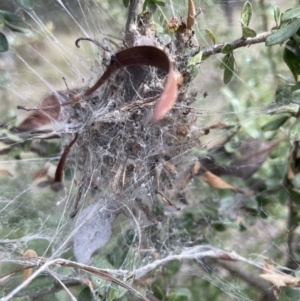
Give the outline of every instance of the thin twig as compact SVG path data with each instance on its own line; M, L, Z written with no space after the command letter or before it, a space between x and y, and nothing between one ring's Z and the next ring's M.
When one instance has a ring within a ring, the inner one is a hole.
M205 47L202 50L202 58L206 58L210 56L221 52L222 49L225 44L230 44L232 48L232 50L234 50L238 48L249 46L255 44L261 43L265 41L267 37L271 35L274 31L267 31L269 32L265 32L258 34L257 35L257 36L253 38L246 38L248 39L240 38L235 40L229 43L216 44L216 45Z
M49 269L48 268L48 273L56 280L59 282L59 283L64 289L73 301L77 301L77 300L71 292L66 286L59 278L56 274Z
M264 295L268 297L267 301L273 301L277 300L274 295L272 291L269 287L265 282L262 282L260 278L257 278L252 274L246 272L241 268L228 262L219 262L218 265L224 268L233 274L234 274L240 278L249 285L261 291Z

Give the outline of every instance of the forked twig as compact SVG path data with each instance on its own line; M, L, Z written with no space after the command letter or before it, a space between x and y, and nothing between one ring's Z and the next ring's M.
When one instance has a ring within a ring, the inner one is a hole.
M59 282L59 283L64 289L70 297L72 301L77 301L77 300L71 292L66 286L59 278L56 274L49 269L47 271L53 278Z
M41 273L46 270L51 266L61 266L77 268L97 276L102 279L115 283L136 294L143 300L150 301L133 288L122 281L112 276L113 275L118 275L128 278L126 279L133 278L137 280L143 277L150 272L167 263L174 260L199 260L206 258L229 261L237 261L246 263L257 268L261 271L268 271L268 269L264 267L264 264L253 261L241 256L235 252L227 252L223 250L212 247L209 245L199 245L183 250L179 255L173 254L162 259L158 259L153 262L136 269L132 272L127 270L119 270L101 269L65 259L56 259L50 260L46 258L30 258L2 259L0 262L12 262L25 265L35 265L41 267L36 271L20 285L7 295L1 298L0 301L8 301L24 288Z

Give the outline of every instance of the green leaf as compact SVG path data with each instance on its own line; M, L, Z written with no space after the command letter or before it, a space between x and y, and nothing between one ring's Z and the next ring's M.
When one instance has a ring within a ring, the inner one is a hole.
M245 39L250 37L252 38L256 36L257 34L256 32L247 26L242 26L242 35L244 39L245 37Z
M0 32L0 52L4 52L8 51L9 48L7 39L6 38L4 34Z
M216 44L216 38L214 34L211 30L207 29L205 29L206 34L208 35L213 43L214 44Z
M222 48L221 51L221 53L226 54L230 53L232 50L232 46L230 44L226 43L225 44Z
M2 10L0 10L0 15L4 17L4 19L10 22L21 22L25 23L24 19L17 15L8 11Z
M155 1L155 4L158 6L163 6L161 7L165 6L165 3L162 1Z
M192 295L191 291L187 288L180 287L182 288L177 288L173 291L167 296L166 301L188 301L192 299Z
M164 299L164 295L163 292L159 286L154 284L151 288L152 288L153 295L159 300L163 300Z
M292 102L293 103L300 104L300 83L298 83L292 86L285 85L283 86L279 86L276 91L276 102L282 105L288 104Z
M5 20L4 16L0 14L0 24L3 24Z
M274 18L276 25L276 27L279 27L280 23L280 10L278 6L275 6L274 9Z
M24 9L33 10L34 6L34 0L15 0L15 1L18 5Z
M150 1L147 5L147 10L152 14L154 14L155 13L157 9L157 5L151 2Z
M299 141L300 139L300 119L298 118L295 122L290 129L289 134L289 138L293 141Z
M93 301L94 299L93 294L91 292L89 287L85 287L80 293L77 298L77 301Z
M165 296L165 291L166 285L164 277L160 276L156 277L155 278L151 284L151 288L155 297L160 300L163 300Z
M200 64L202 59L202 51L200 51L200 52L196 54L196 55L189 59L187 66L188 67Z
M287 25L282 27L274 33L267 37L265 44L267 46L275 45L276 44L280 44L287 40L291 37L297 32L300 27L300 19L294 19L292 22Z
M300 174L298 173L296 174L295 175L295 176L292 181L293 186L299 189L300 189Z
M4 23L6 27L7 27L13 31L18 32L24 33L25 34L29 32L30 31L26 28L17 26L7 21L4 22Z
M173 260L171 261L165 265L165 272L170 275L174 276L180 269L182 265L181 261L177 260Z
M226 230L226 227L223 223L219 222L221 223L216 223L212 226L214 227L216 231L223 232Z
M293 41L288 41L285 46L283 53L283 59L286 64L290 70L296 82L298 81L298 75L300 72L300 53L299 49L298 44Z
M242 9L240 22L241 22L243 26L248 26L250 22L252 15L252 6L250 2L248 1L247 0L244 4Z
M225 56L226 57L227 57L224 62L225 69L224 70L223 80L224 84L228 84L231 80L233 78L234 72L234 58L232 53L230 53Z
M129 3L129 0L123 0L123 5L126 7L128 7Z
M278 77L283 81L291 84L295 84L295 79L293 79L284 75L280 74L277 74Z
M292 9L290 9L286 11L282 14L282 19L281 17L282 22L289 21L287 20L292 19L300 16L300 5Z
M283 116L272 120L264 125L263 127L262 125L262 131L272 131L276 130L282 126L290 117L291 116Z
M202 53L200 50L200 52L196 54L196 55L189 59L186 70L190 75L193 80L197 75L199 71L199 64L201 63L202 57Z

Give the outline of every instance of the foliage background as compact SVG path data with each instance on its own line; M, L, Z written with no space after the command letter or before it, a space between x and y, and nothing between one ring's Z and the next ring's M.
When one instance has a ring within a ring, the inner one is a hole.
M282 107L275 103L276 86L283 83L276 74L292 77L288 69L282 61L282 46L267 48L262 44L235 51L236 76L227 86L222 83L221 55L212 56L202 63L197 77L189 90L198 92L197 101L193 104L200 128L222 121L233 128L212 130L201 139L202 146L193 149L187 161L191 162L225 140L230 135L234 136L214 158L228 166L230 159L225 153L238 153L237 144L246 139L257 139L251 141L282 141L272 151L258 171L249 180L227 176L226 181L239 188L251 187L255 180L263 181L263 189L248 199L234 192L213 189L197 177L188 185L187 194L190 204L162 224L167 232L167 223L174 227L173 237L164 232L161 237L157 236L156 228L148 227L145 232L146 239L153 240L155 251L146 256L140 256L139 261L150 262L154 257L175 253L180 249L200 243L209 244L222 249L233 250L245 257L261 263L265 261L287 266L290 260L288 246L293 248L293 260L298 268L299 250L298 216L292 222L290 215L296 213L291 208L291 193L293 198L293 206L297 210L299 194L286 188L285 182L291 145L289 130L295 120L291 119L276 131L262 131L262 127L274 117L267 113L283 110L297 110L297 106ZM101 72L101 52L95 47L84 44L78 50L74 45L74 41L83 35L84 30L98 41L109 35L122 39L126 17L126 9L120 1L65 1L65 6L70 14L57 2L48 0L35 3L35 12L30 16L20 10L10 1L4 1L0 7L22 14L31 27L31 33L24 35L4 30L9 40L10 50L0 55L1 80L0 120L12 127L26 117L26 113L15 110L18 104L31 106L37 103L50 91L65 89L63 75L71 89L87 83L93 77L98 77ZM1 132L0 194L1 198L0 259L21 256L26 249L34 249L39 256L74 259L71 243L64 244L64 238L72 231L74 224L69 220L66 202L73 197L75 175L70 170L66 172L67 189L55 194L49 187L41 189L37 184L41 181L36 173L48 163L50 175L57 163L61 146L59 140L40 144L41 156L32 151L31 138L25 135L20 137L10 134L4 127ZM226 263L208 262L209 271L193 261L180 264L175 261L158 270L135 286L144 291L146 286L155 298L162 300L199 300L200 296L204 300L259 300L264 292L257 287L259 271L246 265L236 264L230 267ZM110 241L93 259L94 266L120 269L130 268L134 258L135 242L132 233L133 225L121 214L114 224L114 232ZM239 9L234 10L234 21L229 25L220 3L206 0L195 4L201 7L202 12L197 20L195 31L201 45L212 44L204 29L208 28L214 32L218 42L230 41L240 37ZM278 5L282 11L297 4L284 1L261 1L253 2L253 14L251 25L258 32L268 30L275 25L273 18L273 6ZM53 293L36 298L40 300L68 300L69 295L49 277L42 275L19 295L21 300L28 296L33 299L35 294L50 287ZM165 33L165 22L174 16L186 16L186 1L166 1L166 6L154 15L158 32ZM120 296L121 291L114 286L109 287L105 281L92 281L99 298L108 299L133 300L134 296ZM22 272L0 284L3 296L22 281ZM70 268L58 268L54 271L66 280L75 281L76 277L84 276ZM84 286L74 282L72 292L80 300L88 300L92 298ZM299 297L297 289L286 288L280 295L280 300L294 300ZM15 265L0 262L1 276L11 272ZM9 150L5 141L7 137L11 139ZM297 176L294 185L298 189ZM267 281L264 286L271 288ZM286 242L292 236L292 242Z

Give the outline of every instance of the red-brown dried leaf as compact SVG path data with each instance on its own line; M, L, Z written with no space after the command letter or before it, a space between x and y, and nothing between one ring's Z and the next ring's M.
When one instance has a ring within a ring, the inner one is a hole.
M157 103L150 121L155 122L161 120L169 111L173 106L177 98L178 91L177 84L175 80L174 72L169 58L165 52L153 46L138 46L126 49L119 52L112 58L110 64L107 69L93 87L92 87L84 93L83 97L86 97L90 95L103 85L104 82L107 81L114 72L122 68L133 65L146 65L158 68L168 73L167 80L163 93Z
M33 130L45 125L54 120L57 120L59 117L61 109L59 100L58 99L58 95L63 96L62 94L52 94L45 97L41 104L37 107L37 109L32 112L31 113L17 128L18 131L24 131Z

